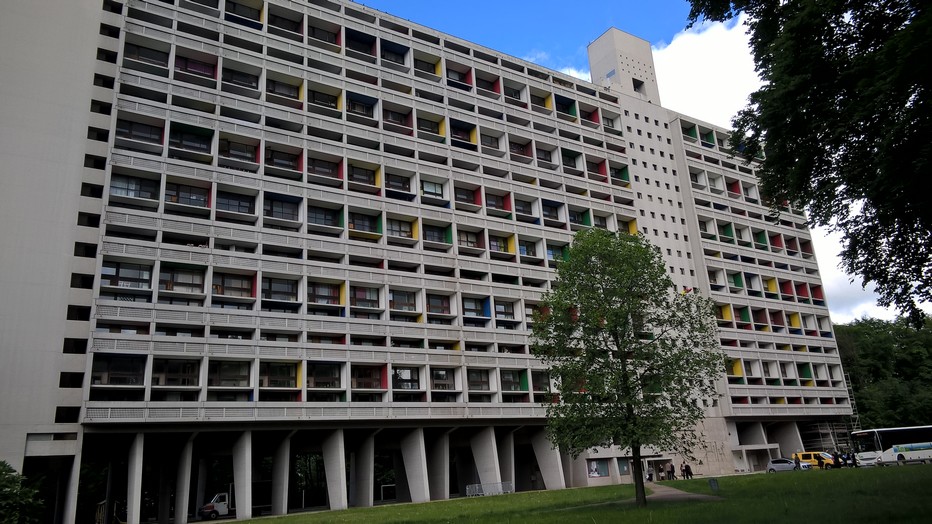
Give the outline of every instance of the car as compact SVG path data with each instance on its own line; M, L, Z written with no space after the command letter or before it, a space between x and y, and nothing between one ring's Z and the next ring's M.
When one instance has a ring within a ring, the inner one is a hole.
M765 470L769 473L773 473L783 471L792 471L796 469L794 461L788 458L774 458L769 461ZM800 470L810 470L811 466L805 462L800 462Z
M804 451L792 454L794 459L798 457L801 462L809 463L813 468L819 467L819 463L821 460L822 465L821 469L832 469L836 467L833 456L827 452L821 451Z

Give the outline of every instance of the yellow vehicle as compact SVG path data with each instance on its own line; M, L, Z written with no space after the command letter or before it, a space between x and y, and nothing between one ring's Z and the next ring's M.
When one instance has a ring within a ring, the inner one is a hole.
M819 468L820 457L823 470L824 469L831 469L836 467L833 456L827 452L821 451L806 451L802 452L793 453L793 459L799 458L800 462L809 463L813 469Z

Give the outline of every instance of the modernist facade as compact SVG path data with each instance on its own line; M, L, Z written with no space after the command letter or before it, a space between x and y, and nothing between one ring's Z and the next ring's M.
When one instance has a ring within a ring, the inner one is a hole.
M555 394L543 366L528 353L529 322L576 230L592 227L642 233L661 249L675 284L711 295L719 306L721 343L731 359L703 428L712 446L693 471L710 474L758 470L769 458L808 448L819 424L845 420L851 409L805 217L792 208L772 218L760 201L753 169L729 156L726 131L661 107L648 43L612 28L590 45L592 84L351 2L324 0L76 0L58 3L12 0L1 19L0 226L4 247L0 260L0 457L32 476L42 476L50 519L83 522L124 510L130 520L183 521L216 492L232 492L237 516L465 496L470 484L510 483L517 491L631 481L626 450L606 449L573 460L551 448L543 431L545 407ZM677 458L657 449L646 460L650 470Z

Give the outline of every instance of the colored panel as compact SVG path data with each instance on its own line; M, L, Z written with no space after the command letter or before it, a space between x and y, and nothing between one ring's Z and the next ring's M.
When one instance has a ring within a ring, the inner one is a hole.
M744 376L743 369L743 365L741 359L737 359L732 361L731 370L731 375L736 376Z
M419 229L419 221L416 219L411 222L411 224L412 238L416 239L420 238Z
M789 322L791 327L797 328L801 327L800 314L798 313L790 313L789 318Z
M732 316L731 306L727 304L720 306L720 316L723 320L727 320L729 321L733 319Z

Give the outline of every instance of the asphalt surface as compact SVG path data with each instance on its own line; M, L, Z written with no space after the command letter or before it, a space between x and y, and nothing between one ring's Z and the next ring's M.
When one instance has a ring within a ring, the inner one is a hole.
M693 493L686 492L675 488L671 484L675 485L674 481L668 482L653 482L645 484L645 488L651 491L651 494L646 497L650 501L702 501L723 500L717 496Z

